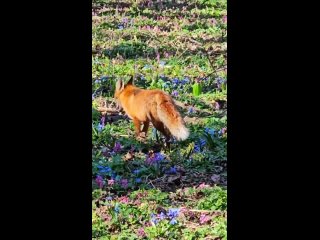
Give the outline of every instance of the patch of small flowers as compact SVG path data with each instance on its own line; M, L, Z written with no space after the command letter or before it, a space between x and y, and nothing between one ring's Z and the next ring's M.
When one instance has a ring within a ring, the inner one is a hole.
M226 219L226 202L225 194L222 189L203 184L197 187L191 188L186 188L170 194L165 194L155 190L141 190L133 192L128 195L124 195L119 197L104 196L100 196L99 204L94 204L93 211L94 221L104 225L104 230L114 234L119 231L124 232L131 230L135 237L145 237L151 239L162 236L171 237L176 237L180 235L180 231L187 231L189 225L199 225L201 229L209 225L218 237L224 237L226 234L226 229L222 227ZM189 204L181 207L173 207L167 206L178 201L184 201L188 199ZM212 205L213 200L223 203ZM205 203L210 204L214 207L206 207ZM99 231L94 232L97 236ZM93 225L96 229L97 224ZM204 232L204 235L209 234Z

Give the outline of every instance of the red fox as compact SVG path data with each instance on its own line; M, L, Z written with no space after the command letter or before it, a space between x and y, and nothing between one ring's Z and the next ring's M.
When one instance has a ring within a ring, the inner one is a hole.
M161 90L147 90L141 89L133 85L133 79L132 77L126 85L122 80L117 81L114 97L122 107L126 113L133 121L135 129L135 134L137 138L142 137L142 138L146 137L150 122L152 122L153 126L164 135L168 142L172 134L179 141L187 139L189 135L189 130L186 128L185 123L175 106L174 102L170 96ZM141 132L141 123L143 123L143 128Z

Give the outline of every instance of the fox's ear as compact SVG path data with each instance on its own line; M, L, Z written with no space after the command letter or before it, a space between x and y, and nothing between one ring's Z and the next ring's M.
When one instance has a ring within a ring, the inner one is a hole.
M116 83L116 91L120 91L123 90L124 86L124 84L122 80L118 80Z
M129 81L128 81L127 85L133 85L133 77L132 75Z

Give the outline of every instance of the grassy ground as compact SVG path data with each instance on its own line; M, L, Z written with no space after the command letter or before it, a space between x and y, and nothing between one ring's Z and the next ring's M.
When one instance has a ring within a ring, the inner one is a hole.
M227 21L226 0L156 1L126 0L122 1L93 1L92 14L93 29L92 34L92 103L93 109L92 138L92 197L92 231L93 239L226 239L227 205L227 74L227 43ZM135 84L144 89L161 89L171 94L176 101L191 133L189 138L182 142L173 142L169 149L163 146L162 136L151 127L145 144L134 140L133 123L124 115L115 110L113 100L114 87L117 79L128 80L131 75L135 75ZM106 115L102 108L109 109Z

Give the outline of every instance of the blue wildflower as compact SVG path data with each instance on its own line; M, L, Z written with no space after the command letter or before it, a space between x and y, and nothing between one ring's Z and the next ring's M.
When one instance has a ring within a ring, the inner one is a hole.
M122 30L124 28L121 24L120 26L119 24L118 29Z
M175 165L174 167L169 167L171 168L167 171L165 172L168 174L176 174L177 172Z
M167 63L164 61L160 61L159 66L164 67L164 65Z
M200 147L202 147L206 144L206 140L204 139L200 139L200 143L199 141Z
M224 81L225 80L221 77L217 77L216 80L218 84L222 84Z
M174 217L170 222L171 225L173 225L177 223L177 221Z
M100 78L102 82L103 81L107 81L108 80L108 76L104 76Z
M97 166L99 170L100 173L110 173L112 171L110 167L106 166L107 167L102 166L98 165L100 166Z
M189 78L188 77L184 77L186 78L182 79L180 83L183 85L189 83Z
M115 179L117 177L116 173L112 173L111 176L112 179Z
M102 116L100 121L102 126L104 127L105 125L105 116Z
M188 114L190 114L194 112L194 108L192 107L191 106L188 110Z
M155 214L151 214L151 221L155 224L159 223L158 222L158 220L156 218Z
M142 182L141 178L136 178L135 181L137 183L141 183Z
M132 172L135 174L139 174L141 170L137 169Z
M118 203L115 205L114 211L117 213L121 212L120 211L120 209Z
M143 68L143 70L146 70L151 68L151 66L149 65L145 65Z
M169 209L169 210L167 214L167 216L171 217L169 218L174 218L178 216L179 214L180 209L176 208L173 208Z
M158 153L155 153L155 160L158 161L162 161L165 157L166 156L162 155L159 151Z
M164 88L168 88L169 86L167 82L166 82L164 83L163 83L162 87Z
M213 136L215 132L215 129L213 129L205 128L205 132Z
M153 164L159 163L160 161L164 160L165 156L160 153L155 153L154 155L150 157L148 156L147 155L146 163L150 165Z
M179 84L179 79L177 78L173 78L172 82L174 83L172 84Z
M159 216L160 219L162 220L166 217L164 213L162 211Z
M98 132L101 132L104 127L100 122L97 127Z
M225 81L223 78L219 77L216 78L217 86L220 90L221 87L221 83L222 85Z
M194 152L198 152L197 153L201 151L200 146L197 144L195 144L194 148Z
M153 128L152 131L152 137L155 138L156 138L157 131L156 128Z

